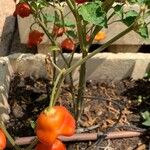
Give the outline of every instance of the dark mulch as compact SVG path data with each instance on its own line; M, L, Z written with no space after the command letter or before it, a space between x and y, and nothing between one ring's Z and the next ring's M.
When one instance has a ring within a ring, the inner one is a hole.
M141 119L140 112L150 109L150 82L148 79L144 79L136 81L129 79L125 79L125 80L113 82L114 81L87 81L85 96L84 107L83 113L81 119L79 123L79 128L87 129L98 124L100 126L87 132L104 132L126 130L142 130L147 128L141 124L143 120ZM47 106L49 102L49 98L47 94L51 89L50 85L48 80L44 79L36 79L32 77L28 77L24 78L19 75L15 75L11 82L9 96L9 103L11 107L10 121L7 125L8 130L13 137L31 136L34 135L34 130L32 127L33 123L37 118L38 114ZM144 150L148 149L149 137L137 137L133 138L127 138L111 140L103 140L96 144L96 149L103 150L103 149L108 150ZM69 85L65 85L62 90L62 93L57 103L64 105L73 113L71 102L71 94L69 91ZM89 142L68 143L68 150L85 150L94 143L89 141ZM138 100L139 96L148 98L146 100L139 103ZM90 149L94 150L94 146Z

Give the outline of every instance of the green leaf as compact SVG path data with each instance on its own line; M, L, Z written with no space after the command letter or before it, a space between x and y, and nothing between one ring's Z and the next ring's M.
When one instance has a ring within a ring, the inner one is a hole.
M137 0L137 3L140 4L144 4L145 2L145 0Z
M33 1L29 1L29 3L32 7L33 9L37 10L41 9L45 7L48 7L48 2L45 0L33 0L35 1L31 0Z
M116 4L118 5L114 6L114 10L116 14L120 16L122 19L123 15L123 4Z
M34 129L35 129L36 124L35 121L31 120L30 119L30 124L33 130Z
M138 14L135 10L131 10L127 12L124 14L123 22L128 26L130 26L135 20L138 15Z
M150 72L148 72L144 74L146 75L143 77L150 79Z
M67 20L65 20L64 23L65 27L75 28L73 27L75 27L75 23L71 21Z
M104 11L103 13L100 3L90 2L85 4L84 4L79 7L78 11L80 15L81 15L84 20L95 25L101 26L102 27L106 26L107 19L106 21L106 15Z
M54 22L55 20L55 19L54 15L50 15L46 13L44 16L44 20L47 22Z
M145 120L142 124L146 126L150 126L150 112L148 111L144 111L146 112L141 113L142 116L144 120Z
M140 36L146 39L150 38L149 37L148 28L146 25L143 25L139 27L138 32Z
M148 119L142 123L142 124L146 126L150 126L150 118Z
M73 30L70 30L66 31L66 34L74 39L78 38L77 37L77 36Z
M148 7L149 9L150 5L150 0L145 0L145 3Z
M148 111L146 111L142 113L141 114L144 120L146 120L150 119L150 112Z

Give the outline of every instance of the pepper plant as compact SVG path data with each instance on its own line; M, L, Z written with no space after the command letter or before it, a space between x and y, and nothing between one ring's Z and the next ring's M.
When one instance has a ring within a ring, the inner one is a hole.
M147 27L150 22L148 18L150 14L150 0L126 0L121 3L115 3L115 0L65 0L63 3L59 0L20 0L20 2L16 5L16 9L14 13L15 16L18 15L23 18L32 15L34 19L34 21L30 28L30 31L28 39L28 47L35 47L42 42L44 34L47 36L51 45L49 55L48 53L47 58L53 66L52 91L50 94L50 101L49 106L42 111L37 120L35 130L37 137L40 142L36 147L36 150L43 149L43 150L66 149L64 145L57 139L59 135L72 136L75 132L75 126L78 126L79 121L82 113L84 100L86 77L86 61L98 53L102 51L114 42L131 31L133 30L141 36L146 39L148 38L148 27ZM57 100L59 96L61 87L62 87L65 77L69 75L70 79L70 88L72 95L72 104L74 112L72 115L64 106L55 106ZM122 22L126 25L126 29L125 29L117 35L113 37L91 53L89 53L89 49L94 40L98 42L104 39L107 35L103 31L104 27L106 30L113 22ZM79 81L78 88L76 89L73 82L72 73L80 65L79 76ZM72 62L76 48L79 44L81 55L81 59L74 63ZM56 58L59 53L67 66L61 69L57 63ZM70 11L69 13L72 14L75 21L71 21L67 19L69 14L65 14L64 5L68 7ZM2 124L1 127L13 145L15 144L7 132ZM123 8L126 5L136 5L138 6L136 10L131 7L127 10ZM54 13L43 11L50 6L53 9ZM70 54L70 60L66 59L64 55L64 51ZM113 21L111 20L114 16L118 16L121 19ZM35 25L37 25L43 30L41 31L34 29ZM66 38L60 42L58 40L62 35ZM27 149L32 149L32 144ZM19 149L17 145L14 149Z

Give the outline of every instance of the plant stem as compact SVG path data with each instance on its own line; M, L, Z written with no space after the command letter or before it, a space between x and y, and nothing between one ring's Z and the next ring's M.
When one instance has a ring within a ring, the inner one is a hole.
M110 8L111 8L115 1L116 0L105 0L102 5L104 11L107 12L108 12Z
M39 19L37 20L39 25L43 30L46 34L47 36L50 40L53 46L54 45L55 46L56 45L55 41L54 41L52 36L48 31L41 21Z
M55 82L54 82L54 87L53 87L52 93L51 93L51 99L50 99L50 103L49 103L50 109L54 104L56 99L56 97L58 90L61 87L61 85L58 86L59 83L61 81L62 76L64 72L64 69L63 70L61 70L61 72L58 75ZM57 86L58 86L58 87Z
M63 54L64 53L60 53L62 57L62 58L64 61L68 69L69 68L70 68L73 58L74 54L74 51L71 55L71 57L69 61L69 63L67 60ZM72 93L73 99L74 101L74 97L75 93L74 94L75 90L73 80L72 73L72 71L69 75L71 87L70 88L71 93ZM74 102L73 101L73 103L74 103Z
M56 46L57 45L52 36L43 24L38 18L38 23L39 25L44 31L51 42L53 46ZM53 80L52 84L54 84L56 73L56 69L54 66L53 71ZM57 52L53 51L53 61L56 65L56 53Z
M6 129L6 128L3 122L0 122L0 127L4 133L11 144L15 149L16 150L21 150L21 148L18 148L20 147L16 145L14 140L10 135Z
M86 63L85 61L82 65L81 63L79 74L79 78L78 93L77 98L75 102L74 108L76 109L74 110L76 119L77 120L79 119L82 112L83 107L83 103L84 97L83 99L85 89L86 79L85 80L86 74ZM80 43L80 47L82 54L82 58L85 58L86 57L88 53L86 37L86 27L84 22L78 13L78 11L76 7L75 6L75 11L74 16L76 20L77 30L78 38L80 42L78 43Z
M56 74L56 68L54 66L53 71L53 80L52 85L53 85L55 80ZM57 52L53 51L53 59L52 57L54 64L56 64L56 53Z
M57 90L55 96L54 102L53 105L57 104L56 103L56 101L60 94L60 90L64 81L65 77L64 74L65 70L66 69L62 70L62 74L60 79L57 85Z
M86 84L86 62L85 62L81 65L80 69L79 80L78 93L76 101L78 101L75 103L77 103L76 107L78 107L74 110L76 110L76 114L75 114L77 121L79 119L82 112L83 107L84 93L85 88ZM83 53L82 58L85 58L86 57L88 53Z

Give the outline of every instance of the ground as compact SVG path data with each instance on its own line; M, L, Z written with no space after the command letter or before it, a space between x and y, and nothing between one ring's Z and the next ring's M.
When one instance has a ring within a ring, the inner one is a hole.
M122 131L124 130L135 131L137 130L149 132L146 127L142 125L142 121L140 113L146 109L148 109L149 103L149 98L139 104L137 100L139 96L144 97L149 96L150 85L150 81L146 79L135 81L131 79L124 79L126 80L119 81L113 82L115 81L87 81L85 95L84 100L84 108L83 113L79 122L79 126L77 131L81 131L81 129L85 129L85 133L86 132L101 132L108 133L111 131ZM34 135L34 129L32 128L37 117L40 112L47 106L49 101L49 96L46 94L52 90L47 79L36 79L32 77L23 78L19 75L15 75L12 80L9 95L9 101L11 108L11 117L10 122L6 125L11 134L15 137L30 136ZM145 137L121 138L123 139L104 140L102 137L101 141L96 143L96 148L108 150L134 150L144 150L148 149L149 135L148 137L144 136ZM60 98L58 100L57 104L61 104L65 106L72 112L73 112L71 100L72 99L71 94L69 89L69 85L64 85ZM75 149L80 150L86 150L88 148L94 150L93 146L94 142L87 142L67 143L68 149L69 150ZM92 146L92 148L89 147Z

